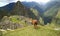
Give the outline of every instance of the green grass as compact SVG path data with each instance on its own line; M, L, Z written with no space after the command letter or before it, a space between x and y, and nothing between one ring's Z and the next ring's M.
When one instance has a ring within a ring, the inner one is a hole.
M10 31L3 35L6 36L60 36L60 31L52 30L54 29L49 27L43 26L38 26L37 30L36 28L35 30L33 26L29 26L27 27L23 27L25 28L18 29L14 31Z

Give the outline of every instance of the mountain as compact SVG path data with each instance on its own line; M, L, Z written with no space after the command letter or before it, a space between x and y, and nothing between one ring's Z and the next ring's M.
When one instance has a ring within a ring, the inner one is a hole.
M8 15L9 12L10 14L10 12L14 6L14 3L10 3L10 4L5 5L7 6L0 7L0 19L4 18L2 17Z
M58 4L60 4L60 2L58 1L52 1L48 2L45 6L45 11L49 10L49 9Z
M53 18L56 18L52 21L55 21L56 24L60 25L60 6L57 13L57 15Z
M33 8L37 10L40 14L41 17L42 15L42 14L44 11L43 5L36 2L22 2L22 4L28 8Z
M56 18L60 18L60 7L57 13Z
M26 17L34 18L35 17L36 20L36 16L34 15L34 13L32 13L32 11L31 12L30 9L24 6L20 1L17 1L16 3L11 3L3 7L0 7L0 10L1 10L7 13L6 14L4 13L5 15L3 15L4 16L7 14L7 16L10 16L10 15L21 15L21 16L26 16ZM2 14L1 15L2 16ZM2 13L2 12L1 13Z
M37 10L40 14L41 17L43 13L44 12L43 7L44 6L36 2L21 2L21 4L25 6L27 10L28 9L33 8ZM0 7L0 11L2 9L7 10L7 12L12 10L15 4L14 1L13 3L9 3L9 4L3 7Z
M43 6L43 4L40 4L35 2L20 2L19 1L15 3L13 2L13 3L10 3L7 5L3 7L0 7L0 17L2 15L2 18L4 15L17 15L18 14L18 15L27 16L27 17L37 18L39 16L39 17L42 16L43 20L46 22L49 22L49 24L53 17L55 17L57 14L58 9L60 7L60 2L57 2L57 1L51 1L47 3L46 5ZM37 15L37 12L39 15ZM3 12L5 12L3 13ZM2 13L2 14L1 13ZM3 15L2 14L3 14ZM37 15L37 16L36 15Z
M53 1L52 3L48 4L52 6L48 6L50 7L46 9L49 9L45 11L43 17L44 20L46 24L49 23L51 23L52 19L56 16L60 7L60 2L55 3L57 4L52 5L54 3Z

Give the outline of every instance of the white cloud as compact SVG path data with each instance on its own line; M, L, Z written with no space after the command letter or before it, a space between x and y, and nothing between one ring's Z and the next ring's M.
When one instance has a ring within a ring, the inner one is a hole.
M18 0L0 0L0 6L4 6L5 4L18 1ZM23 1L30 2L34 1L38 3L43 2L41 3L46 3L51 0L20 0L22 2Z
M20 0L22 2L23 1L30 2L34 1L39 3L40 2L44 2L42 3L46 2L45 3L51 0ZM14 2L19 1L17 0L0 0L0 2Z
M32 1L39 2L47 2L51 0L21 0L19 1L23 1L32 2Z
M0 7L8 4L9 3L1 2L0 3Z

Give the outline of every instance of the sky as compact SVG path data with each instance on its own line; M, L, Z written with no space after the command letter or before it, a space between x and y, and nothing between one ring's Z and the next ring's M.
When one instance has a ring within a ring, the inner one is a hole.
M0 0L0 7L4 6L12 2L17 2L18 0ZM35 1L33 2L42 3L46 3L51 0L20 0L18 1L24 2L22 1L30 2Z
M0 0L0 7L4 6L12 2L17 2L18 0ZM45 4L51 0L20 0L18 1L24 2L22 1L31 2L33 1L39 3L44 3Z

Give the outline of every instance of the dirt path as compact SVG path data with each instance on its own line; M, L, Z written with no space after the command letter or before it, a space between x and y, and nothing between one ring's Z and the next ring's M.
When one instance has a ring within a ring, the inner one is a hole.
M54 28L54 30L60 30L60 28Z

